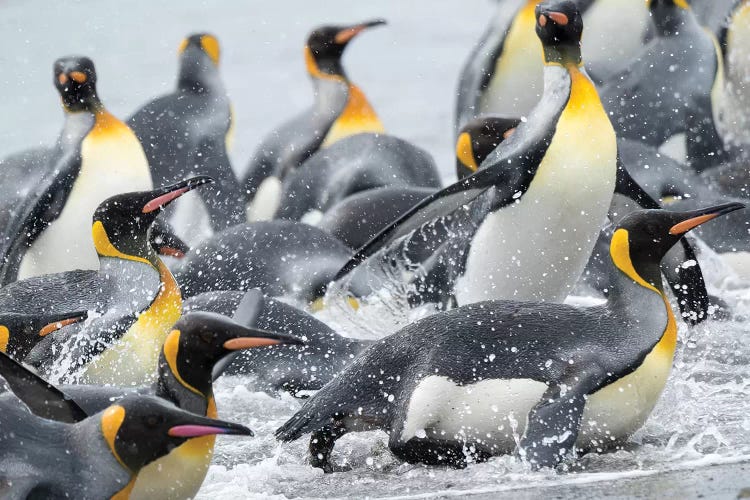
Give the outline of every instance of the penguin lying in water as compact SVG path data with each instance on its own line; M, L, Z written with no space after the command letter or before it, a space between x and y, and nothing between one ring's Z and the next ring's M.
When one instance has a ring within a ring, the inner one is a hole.
M537 32L544 46L546 85L542 100L525 121L490 154L475 173L421 201L362 247L336 276L336 282L327 293L328 299L336 299L342 290L365 298L377 290L412 279L405 287L410 302L431 302L460 305L493 298L563 301L583 271L616 190L649 203L649 197L619 168L615 134L592 84L581 68L580 39L583 28L580 16L572 1L542 2L537 8ZM700 269L680 267L675 282L695 284L698 291L688 286L688 293L697 295L680 302L700 319L709 305ZM650 199L652 209L659 206Z
M83 499L128 498L139 474L147 465L171 452L175 448L190 445L218 434L252 436L252 431L245 426L204 417L176 407L160 398L145 396L128 396L101 412L76 423L68 423L47 419L31 414L16 400L0 404L0 480L0 491L5 499L50 498L78 498Z
M0 376L6 380L15 394L7 393L0 396L0 405L12 398L18 397L37 415L48 418L62 409L62 419L67 415L77 415L76 420L82 420L78 407L83 413L83 418L101 411L122 398L134 394L154 395L175 404L179 408L209 418L216 418L217 412L212 385L214 367L227 357L241 350L281 344L299 344L297 337L250 328L217 314L205 312L194 312L180 318L167 338L160 355L156 382L149 386L134 388L130 387L75 385L62 386L58 389L64 397L51 396L48 383L40 379L10 358L0 356ZM138 473L130 498L193 498L205 478L213 454L214 437L183 444L147 466ZM244 311L252 313L242 321L250 324L255 321L255 311L247 311L253 308L257 299L252 296Z
M283 391L299 397L306 391L319 390L356 357L370 342L341 336L331 328L311 315L286 303L264 296L258 290L252 290L246 294L256 293L258 297L259 310L254 325L261 330L281 332L301 338L305 342L299 345L283 344L238 352L221 372L228 375L248 375L254 378L248 385L251 390L262 391L275 395ZM193 311L209 311L225 315L245 314L247 306L242 303L245 293L234 291L215 291L188 298L183 305L183 311L187 314Z
M311 32L304 49L306 67L313 84L315 101L312 107L286 122L264 138L248 165L243 183L244 189L251 199L258 197L250 205L248 213L250 220L269 219L278 206L278 199L282 180L319 149L326 147L345 137L363 132L383 132L384 128L362 91L348 79L341 62L342 55L349 43L359 34L367 29L385 24L384 20L374 20L349 26L321 26ZM264 208L269 205L273 208L270 214Z
M543 66L537 57L541 47L533 31L536 20L534 13L538 0L500 0L486 30L464 63L458 85L454 124L456 132L476 117L494 114L525 116L531 111L541 97L543 88ZM642 42L648 31L648 11L644 3L627 0L575 0L582 14L587 33L582 45L583 57L587 62L587 69L597 82L622 69L623 62L636 55L642 47Z
M288 442L310 432L310 463L329 472L336 469L330 459L336 440L349 431L384 429L389 435L389 449L405 461L458 467L495 455L516 452L533 467L554 467L574 450L599 451L615 446L640 428L653 409L669 376L677 340L677 325L661 284L660 259L689 229L745 206L733 203L690 212L638 211L623 218L615 231L610 248L613 289L606 304L587 308L545 302L485 301L427 317L374 344L312 398L293 417L275 432L278 439Z
M141 384L154 371L160 348L171 327L181 314L181 296L177 284L169 271L147 242L150 226L164 207L183 194L211 181L206 177L197 177L167 187L150 191L124 194L111 197L99 206L93 216L92 235L100 260L100 271L75 271L46 275L16 282L0 289L0 315L58 314L86 310L90 319L46 331L40 340L38 332L26 332L29 336L20 342L34 346L26 360L49 374L54 370L59 375L82 375L85 380L92 383Z
M619 137L640 140L657 148L672 140L678 140L684 135L685 152L678 155L686 158L692 167L699 171L725 161L724 144L717 127L720 97L723 90L723 72L721 54L716 39L699 24L686 0L648 0L656 36L626 68L603 84L600 95Z
M186 173L210 176L216 183L201 193L202 204L208 209L211 226L214 232L245 221L245 196L233 171L227 152L227 145L232 127L232 116L231 105L219 73L220 46L216 37L206 33L197 33L189 36L183 40L179 50L180 64L177 86L174 92L152 100L132 115L127 121L143 146L156 185L171 184L186 177Z
M189 297L212 290L248 290L259 287L268 296L290 296L305 302L315 299L317 291L329 281L351 256L351 250L333 236L317 228L294 221L276 220L242 224L220 232L205 240L185 256L180 267L175 270L175 276L185 297Z
M427 152L401 139L384 134L362 133L339 140L330 146L319 150L286 178L283 183L277 218L306 221L315 224L317 217L336 203L358 192L380 187L403 187L407 186L437 189L441 187L440 177L433 159Z
M64 126L55 147L46 154L34 157L30 164L18 163L10 166L25 169L44 159L44 168L29 174L28 183L4 185L5 190L18 189L19 195L11 196L10 212L4 215L3 239L0 243L0 260L3 264L2 284L16 279L77 269L95 269L98 263L96 253L90 242L89 218L98 205L108 197L125 192L147 190L153 187L145 155L133 131L106 110L97 93L97 77L93 62L87 57L65 57L54 62L54 83L61 97L66 116ZM17 176L27 176L22 170Z

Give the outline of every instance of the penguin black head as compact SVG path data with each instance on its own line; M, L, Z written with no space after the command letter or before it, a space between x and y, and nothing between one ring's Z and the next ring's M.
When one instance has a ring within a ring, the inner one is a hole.
M302 344L301 340L293 336L246 327L225 316L209 312L196 311L185 315L178 320L165 340L159 364L159 371L168 370L183 385L205 396L210 395L214 365L223 358L239 350L284 344Z
M150 191L127 193L111 197L101 203L94 213L92 231L95 248L100 256L152 261L153 252L149 242L149 230L159 213L169 204L182 195L202 185L213 182L211 178L206 176L199 176L168 186Z
M546 62L562 64L572 63L577 65L581 63L580 47L583 28L582 16L575 3L569 0L547 0L538 4L535 10L536 24L536 32L542 43Z
M132 473L136 473L147 464L167 454L190 438L220 434L243 435L253 436L252 431L246 427L241 425L203 417L178 408L163 399L149 396L131 396L119 400L117 404L109 407L100 414L100 430L112 454Z
M690 230L715 218L743 208L744 204L734 202L692 211L680 212L673 212L665 210L643 210L634 212L624 217L619 223L613 234L610 247L610 255L615 265L628 275L630 270L661 291L661 275L659 266L662 259L671 248Z
M321 76L321 74L335 76L341 76L345 74L341 65L341 58L348 43L363 31L376 26L386 24L386 20L378 19L347 26L321 26L312 31L308 37L305 52L308 71L312 76Z
M198 33L190 35L182 41L178 50L180 59L180 66L178 82L179 87L201 92L212 85L208 81L218 68L220 60L220 45L218 40L214 35L207 33Z
M649 8L654 25L660 33L664 34L673 33L679 31L685 19L686 15L690 16L690 6L687 0L648 0Z
M521 123L521 119L516 117L494 116L486 116L477 118L467 123L460 131L456 144L457 174L459 179L470 175L476 171L489 154L514 133L517 126Z
M64 107L67 111L73 112L82 111L96 111L102 106L97 94L96 85L97 78L93 61L86 57L69 56L61 58L55 61L53 68L54 76L54 83L61 96Z

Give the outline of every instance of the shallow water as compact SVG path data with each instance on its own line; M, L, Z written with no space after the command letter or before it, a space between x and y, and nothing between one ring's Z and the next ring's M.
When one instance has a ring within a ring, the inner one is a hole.
M308 28L323 21L349 22L385 16L391 25L365 34L350 47L344 62L351 77L364 89L389 130L431 150L447 179L452 175L452 100L459 67L492 10L490 1L389 0L357 2L339 0L263 2L207 1L153 2L138 0L123 2L79 1L0 0L0 95L4 96L0 129L0 155L54 140L63 118L51 80L52 60L74 52L92 56L98 68L100 95L113 113L124 118L149 98L168 91L174 83L177 44L189 32L210 30L223 42L223 75L234 104L237 122L233 155L236 170L241 172L257 140L274 125L312 101L301 59L301 47ZM247 423L257 434L252 439L220 438L215 461L199 496L206 499L328 497L406 497L482 495L495 498L499 491L512 498L626 496L692 497L698 494L734 499L741 488L750 486L750 417L747 403L750 391L750 347L746 337L750 290L726 281L722 284L737 312L733 321L708 323L689 331L683 326L673 375L653 415L622 452L585 456L566 473L532 473L510 458L502 457L458 471L401 464L388 452L384 433L348 435L337 446L336 461L352 465L352 472L327 475L305 464L306 440L279 446L271 433L301 406L291 397L274 398L244 389L242 378L221 379L216 394L221 417Z

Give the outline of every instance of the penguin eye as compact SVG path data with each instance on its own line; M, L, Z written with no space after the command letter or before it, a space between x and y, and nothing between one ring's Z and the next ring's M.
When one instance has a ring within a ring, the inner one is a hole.
M202 332L200 335L201 340L206 343L211 343L214 339L214 334L210 332Z
M159 420L161 420L156 416L153 416L153 415L146 418L146 426L150 428L154 428L159 424Z

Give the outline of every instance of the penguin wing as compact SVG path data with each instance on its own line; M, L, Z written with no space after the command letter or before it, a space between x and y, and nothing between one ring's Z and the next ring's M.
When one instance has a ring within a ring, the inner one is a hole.
M33 413L42 418L68 423L75 423L81 421L89 416L72 398L5 354L0 351L0 375L7 383L11 390Z
M0 475L0 498L7 500L26 500L31 497L31 494L35 492L40 484L40 478L31 475L17 476L10 476Z
M70 193L80 168L80 153L75 149L64 153L50 170L50 174L44 177L39 188L23 200L5 229L0 246L0 263L2 267L0 271L0 284L6 284L15 280L24 252L36 239L46 227L60 215Z
M470 203L491 188L496 190L494 205L499 208L510 204L525 191L536 170L519 167L517 168L481 168L473 174L425 198L382 230L359 250L355 254L335 276L334 281L338 280L375 253L386 246L431 221L448 215L461 207Z

